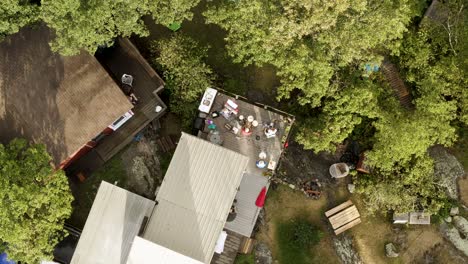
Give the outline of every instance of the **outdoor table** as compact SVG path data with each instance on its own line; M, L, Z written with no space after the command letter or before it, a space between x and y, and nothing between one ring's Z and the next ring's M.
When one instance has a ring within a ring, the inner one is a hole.
M222 140L220 135L218 134L211 134L209 137L209 141L215 144L220 145L222 144Z

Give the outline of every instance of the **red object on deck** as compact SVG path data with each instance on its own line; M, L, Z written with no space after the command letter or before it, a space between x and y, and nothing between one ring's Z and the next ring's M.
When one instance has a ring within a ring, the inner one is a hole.
M266 197L266 187L263 187L258 196L255 203L257 207L263 208L264 204Z

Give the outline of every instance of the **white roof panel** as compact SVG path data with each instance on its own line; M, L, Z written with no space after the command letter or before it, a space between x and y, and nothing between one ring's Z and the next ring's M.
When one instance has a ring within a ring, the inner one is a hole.
M71 264L121 264L125 263L131 247L132 242L139 232L146 216L147 220L154 207L155 202L103 181L100 186L83 230L71 261Z
M137 236L133 242L126 264L154 264L156 263L161 264L203 264L203 263L169 249L151 242L142 238Z

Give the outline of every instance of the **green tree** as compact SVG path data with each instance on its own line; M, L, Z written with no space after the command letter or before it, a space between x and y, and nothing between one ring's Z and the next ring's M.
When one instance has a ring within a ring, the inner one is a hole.
M31 3L27 0L3 0L0 6L0 41L6 36L17 32L24 26L32 23L38 20L38 13L39 9L37 5Z
M275 66L282 85L278 90L279 98L289 98L291 92L298 88L301 92L298 103L303 104L310 104L315 107L320 106L322 97L332 96L339 90L340 76L336 74L341 68L372 60L378 59L381 52L396 49L396 41L402 37L409 22L419 9L418 2L406 0L380 1L353 0L343 1L327 1L315 0L305 2L301 0L276 0L272 1L262 0L245 0L233 1L225 0L211 6L204 14L208 23L215 23L227 31L226 39L229 53L236 62L261 65L268 63Z
M170 105L171 111L181 116L185 126L188 127L193 118L198 101L200 97L207 88L211 86L214 79L213 71L206 65L204 61L207 55L207 47L201 47L196 41L189 37L177 33L171 37L154 42L152 48L155 59L153 61L163 72L166 82L166 86L171 94Z
M170 1L166 0L159 0L155 1L149 1L149 9L151 12L154 20L158 23L167 26L172 23L176 23L181 24L185 20L190 20L193 18L193 14L190 10L199 4L200 0L174 0Z
M42 0L41 5L41 18L55 31L56 37L51 44L52 49L59 52L63 55L74 55L79 53L83 49L94 55L99 46L107 46L112 45L115 38L119 36L127 37L133 34L141 36L147 36L148 32L141 18L144 15L148 14L148 0L95 0L91 1L87 0Z
M8 256L14 260L29 263L38 263L42 260L52 259L52 254L54 247L63 236L63 229L64 221L70 216L72 197L64 171L55 171L50 164L51 158L43 145L30 145L24 140L17 139L12 141L7 145L0 145L0 203L0 244L5 243Z
M350 137L356 138L369 148L368 163L374 167L373 176L357 177L358 191L365 195L371 212L381 208L400 210L411 210L421 207L435 213L442 207L446 197L433 178L433 163L426 151L435 144L452 145L456 139L456 122L465 122L467 109L466 57L456 55L466 53L463 36L467 36L464 30L467 17L460 0L450 0L444 1L451 11L443 11L443 20L436 22L424 19L420 30L407 30L412 18L420 14L424 1L395 0L391 1L342 1L336 2L310 1L306 3L298 0L288 1L277 0L231 1L225 0L218 4L213 4L205 14L208 22L217 24L227 31L226 39L229 51L235 61L260 65L267 63L275 65L282 84L278 92L280 98L288 98L292 92L298 95L297 102L311 110L298 116L299 129L296 139L307 148L317 151L334 151L337 144ZM393 54L392 60L397 61L413 91L415 110L408 111L400 107L380 72L362 80L361 68L364 63L380 61L384 55ZM362 134L363 127L370 131Z
M371 213L382 212L389 210L393 210L397 212L410 212L416 210L423 209L427 212L432 213L436 213L442 208L448 200L444 190L437 182L434 178L433 173L434 163L427 153L419 158L413 158L410 165L402 166L395 166L391 173L386 172L382 172L377 169L372 175L359 175L356 177L357 187L356 192L364 195L364 200L366 203L366 210Z

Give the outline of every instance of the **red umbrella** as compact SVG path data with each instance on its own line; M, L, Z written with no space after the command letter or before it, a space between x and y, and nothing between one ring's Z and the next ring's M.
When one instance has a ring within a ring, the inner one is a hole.
M255 203L257 207L261 207L260 208L264 206L264 204L266 197L266 187L263 187L258 196Z

